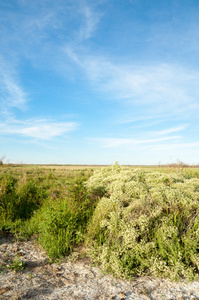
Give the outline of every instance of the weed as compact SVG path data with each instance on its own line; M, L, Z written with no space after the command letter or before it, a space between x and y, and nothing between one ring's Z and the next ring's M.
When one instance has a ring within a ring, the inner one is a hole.
M3 266L0 262L0 273L3 272Z
M31 273L28 273L27 275L28 279L31 279L35 276Z
M24 269L26 266L26 264L20 260L18 256L16 256L16 258L14 260L11 265L7 265L8 268L15 271L16 272L17 272Z

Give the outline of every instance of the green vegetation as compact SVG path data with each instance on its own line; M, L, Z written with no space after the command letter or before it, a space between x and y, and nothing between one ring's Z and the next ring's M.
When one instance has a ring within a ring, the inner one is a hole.
M7 266L8 269L11 269L15 271L16 272L23 270L26 266L26 264L20 260L18 256L17 255L13 261L9 260L9 264Z
M54 170L17 168L5 168L1 170L0 181L0 230L5 231L10 231L15 232L17 236L24 236L28 238L34 235L47 251L51 259L58 258L71 252L74 246L83 242L88 222L93 213L96 201L95 196L87 193L84 183L89 177L93 170L76 170L72 171L58 170Z
M180 277L193 278L198 274L199 268L199 179L190 177L183 173L183 170L179 173L166 174L157 172L144 171L141 169L132 169L120 167L116 164L115 166L97 171L87 182L87 186L91 192L99 191L104 193L96 208L88 228L88 240L92 246L90 254L94 261L100 263L105 270L111 272L116 276L125 277L139 275L148 275L169 277L173 279L180 279Z
M70 254L76 246L86 244L88 249L88 255L106 271L112 273L118 277L128 277L144 275L151 275L157 277L166 277L176 280L183 278L193 279L199 275L199 168L188 168L181 165L165 167L141 168L123 167L116 164L110 167L99 168L94 171L90 168L80 170L60 168L2 166L0 170L0 232L11 231L18 237L28 238L33 237L45 248L52 260ZM16 269L21 262L16 259Z

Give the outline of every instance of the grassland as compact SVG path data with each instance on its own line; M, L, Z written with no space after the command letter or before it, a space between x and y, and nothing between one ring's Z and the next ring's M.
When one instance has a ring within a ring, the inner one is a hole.
M132 276L149 275L160 277L168 277L174 280L184 278L195 279L199 273L199 168L187 166L180 163L175 165L161 166L121 166L117 164L106 167L102 166L18 165L1 165L0 170L0 233L11 232L18 237L26 239L35 238L46 250L52 260L68 255L78 246L86 246L87 253L93 261L100 265L105 271L113 273L115 276L128 278Z

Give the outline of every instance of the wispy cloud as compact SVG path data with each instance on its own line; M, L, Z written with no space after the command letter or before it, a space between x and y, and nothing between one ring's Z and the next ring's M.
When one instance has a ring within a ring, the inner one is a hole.
M172 111L172 109L179 110L190 109L199 108L199 106L192 93L191 88L195 87L195 92L199 95L197 84L199 78L199 74L192 74L181 68L167 64L163 65L162 64L151 67L152 66L137 66L129 68L129 66L119 65L115 65L105 62L106 63L101 62L97 63L92 61L92 64L86 63L86 70L88 73L90 79L93 83L97 82L103 90L110 91L116 99L121 99L135 104L150 105L156 105L156 110L161 111Z
M155 151L170 151L175 150L182 151L182 150L184 151L185 149L194 150L194 149L199 147L199 141L196 141L192 142L178 142L170 143L164 144L166 143L154 145L153 144L150 148L150 150ZM192 158L190 157L189 157L190 159Z
M79 42L83 40L89 39L93 35L100 20L102 15L98 12L94 11L94 10L91 6L85 5L84 6L80 6L79 12L83 17L83 23L80 27L78 35L79 41Z
M162 112L171 114L199 112L199 105L197 99L199 96L199 89L198 85L199 73L176 64L163 63L163 61L149 64L138 63L132 59L128 62L123 63L121 58L120 59L100 55L97 48L94 55L89 48L84 42L94 36L103 15L102 10L96 8L98 4L92 4L88 1L68 3L64 4L65 9L63 13L63 4L54 4L50 6L47 0L41 5L39 1L29 2L20 0L19 3L23 9L19 19L11 12L9 16L11 21L12 32L12 36L8 39L10 31L5 29L0 40L4 45L5 39L8 41L7 50L13 48L9 46L14 44L39 68L48 68L50 64L52 69L56 68L59 69L62 63L62 73L64 61L66 61L66 56L82 70L94 88L100 92L108 94L109 99L115 99L130 104L142 106L146 110L150 110L158 114ZM13 104L22 102L26 95L20 85L15 78L6 79L7 83L7 91L11 94L18 94L18 100L13 100ZM35 52L35 48L41 50ZM20 50L17 55L20 57ZM59 58L61 62L59 65ZM68 69L66 66L66 73Z
M1 113L5 113L11 108L17 108L21 110L25 110L26 104L28 100L28 95L24 90L24 89L20 83L17 75L16 72L11 66L9 68L9 63L7 64L1 57L0 62L0 101Z
M149 144L154 143L158 143L164 141L174 140L179 139L182 137L180 136L166 136L168 137L164 137L153 139L134 139L116 138L94 138L91 140L100 143L102 148L110 148L122 146L135 145Z
M165 113L169 114L184 113L185 111L188 113L199 111L199 105L197 99L199 96L199 86L198 88L199 72L174 64L164 63L158 63L147 65L137 64L136 62L130 61L128 65L117 62L113 62L108 58L100 56L84 55L67 46L65 50L70 59L80 67L87 76L94 89L99 91L108 93L109 97L113 99L124 101L129 104L140 105L154 112L154 105L157 113Z
M167 141L173 141L179 141L183 137L179 135L172 135L172 133L180 132L186 129L188 125L182 125L180 126L174 127L162 130L151 131L147 131L147 132L142 131L142 137L144 138L95 138L91 139L91 141L96 143L96 142L100 144L102 148L111 148L123 146L127 146L152 145L162 144L162 142Z
M182 125L180 126L171 128L159 131L154 131L149 133L152 134L154 136L160 136L165 135L176 132L182 131L186 129L187 127L187 125Z
M146 121L150 121L156 119L157 119L157 123L158 122L160 118L165 118L165 115L157 116L156 117L153 115L148 116L150 115L139 116L133 117L131 116L130 118L127 114L125 117L126 118L121 118L117 121L121 124L134 123Z
M68 132L73 131L78 127L78 124L74 122L52 122L48 120L42 119L44 120L30 120L22 122L23 121L15 121L17 120L7 123L0 123L0 134L3 135L1 134L20 135L26 137L34 138L39 139L45 140L49 140L55 137L64 135L64 134Z

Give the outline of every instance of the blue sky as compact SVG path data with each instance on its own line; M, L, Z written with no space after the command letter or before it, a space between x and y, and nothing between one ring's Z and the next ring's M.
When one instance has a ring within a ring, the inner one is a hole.
M0 0L0 156L6 154L6 159L13 163L94 164L111 164L118 160L120 164L160 164L181 161L192 164L199 164L199 2L195 0L59 0Z

